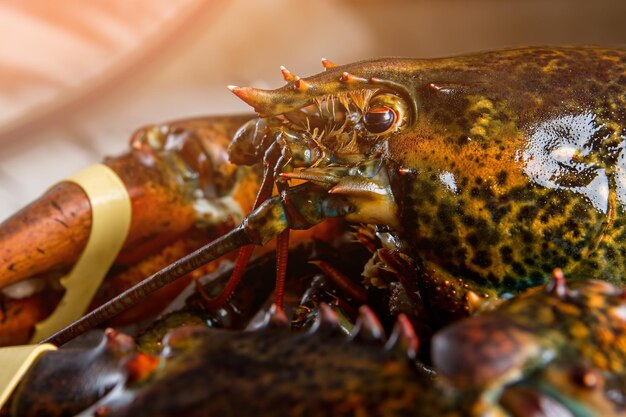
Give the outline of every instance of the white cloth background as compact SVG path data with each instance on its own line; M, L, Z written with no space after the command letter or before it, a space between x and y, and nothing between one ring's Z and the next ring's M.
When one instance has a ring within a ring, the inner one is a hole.
M339 63L383 55L438 56L519 45L542 44L587 44L622 45L626 42L626 3L622 0L553 0L520 0L504 2L497 0L428 0L416 1L338 0L295 1L291 0L117 0L9 1L0 2L0 221L42 193L49 186L82 167L126 150L129 135L141 125L193 116L248 111L247 107L223 87L230 84L276 87L282 83L278 65L285 65L294 73L306 76L322 70L319 59L325 57Z

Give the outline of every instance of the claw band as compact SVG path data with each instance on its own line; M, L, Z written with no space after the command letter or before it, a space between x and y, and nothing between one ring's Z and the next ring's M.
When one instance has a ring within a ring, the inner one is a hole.
M15 388L25 374L41 353L52 350L56 350L56 346L49 344L43 344L39 345L29 345L0 348L0 410L8 399Z
M131 207L130 198L124 184L115 172L104 164L95 164L65 179L80 186L86 194L91 205L92 223L90 234L85 248L71 271L59 280L66 291L55 311L46 319L37 324L31 342L37 343L73 322L84 314L107 272L120 251L128 233L131 219Z

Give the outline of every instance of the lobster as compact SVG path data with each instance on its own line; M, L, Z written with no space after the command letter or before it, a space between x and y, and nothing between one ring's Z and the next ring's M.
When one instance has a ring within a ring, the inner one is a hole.
M262 245L277 236L277 301L280 305L290 230L306 229L337 216L353 223L377 225L375 233L382 246L372 262L393 271L410 299L433 319L435 328L525 289L545 282L552 268L561 267L571 277L599 278L620 284L626 253L623 215L625 114L624 51L590 47L584 48L526 48L435 60L383 59L338 66L324 59L325 72L305 79L282 70L287 85L276 90L229 86L233 93L252 106L261 117L240 127L228 149L232 163L264 166L263 182L255 206L238 227L160 271L47 340L59 344L116 315L155 290L225 254L241 248L238 272L243 269L252 245ZM236 272L224 295L206 302L215 306L227 299L240 274ZM279 194L272 197L273 183Z
M402 313L399 326L409 353L416 350L412 327L426 321L434 335L431 355L438 382L425 369L415 380L434 397L422 399L441 414L455 415L459 409L478 415L504 407L519 416L529 400L536 408L545 401L573 414L583 414L586 407L575 402L582 388L584 401L602 412L621 413L624 352L620 329L624 321L623 293L609 284L582 280L599 279L623 285L624 242L623 206L624 198L625 51L590 47L582 48L528 48L433 60L381 59L340 66L323 59L325 73L302 79L281 68L287 85L274 91L232 86L231 91L253 107L260 117L246 121L233 135L228 151L230 162L257 172L258 196L240 225L124 292L47 340L59 345L129 308L155 291L223 255L240 250L232 278L221 295L201 294L200 299L209 310L223 306L242 277L252 245L262 245L277 237L276 312L271 322L283 322L282 303L291 230L310 229L335 217L359 225L354 236L373 253L363 272L367 286L389 291L388 314ZM364 299L353 280L342 275L337 267L318 262L327 275L357 302ZM575 282L568 291L559 272L555 274L547 293L517 296L510 302L502 301L547 281L553 267L561 267ZM437 329L469 314L491 309L495 311L448 327L438 333ZM301 343L310 350L312 340L293 335L285 338L289 350ZM367 309L360 321L368 323L367 338L380 333ZM239 333L218 352L237 351L237 341L248 337ZM150 372L156 360L143 358L147 369L138 373L137 381ZM257 336L282 346L277 337L261 332ZM328 319L331 314L322 303L316 311ZM475 352L478 359L472 367L466 362ZM205 358L203 347L193 357ZM102 413L114 409L106 402Z
M379 320L369 307L363 306L348 333L332 309L321 303L314 325L305 333L290 333L288 319L279 309L269 308L260 326L241 333L190 324L170 331L156 349L110 329L93 348L70 347L43 354L30 370L13 397L11 407L3 410L17 416L45 415L116 416L224 415L399 416L460 416L585 415L620 416L626 414L626 313L625 291L603 281L580 280L567 284L560 270L546 286L533 288L485 313L444 327L433 339L432 369L419 360L417 353L419 341L407 317L400 314L388 339ZM65 382L50 386L49 380Z

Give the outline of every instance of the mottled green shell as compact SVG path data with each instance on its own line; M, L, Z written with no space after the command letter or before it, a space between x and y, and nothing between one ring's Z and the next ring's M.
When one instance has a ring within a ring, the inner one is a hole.
M561 266L570 277L583 276L622 282L626 261L625 204L626 200L626 51L591 48L535 48L495 52L463 57L428 61L407 61L401 63L412 76L398 80L416 90L417 116L412 126L400 135L389 138L387 155L399 172L393 186L398 202L403 233L419 257L425 261L426 270L440 282L456 276L477 284L472 288L484 294L514 292L544 282L553 268ZM463 285L453 280L450 291L458 291Z
M70 416L96 402L78 416L136 417L173 416L421 416L626 416L626 299L622 290L604 282L583 279L566 286L563 279L555 279L549 286L531 289L487 314L462 320L440 331L434 338L432 359L435 374L413 360L417 341L408 326L399 324L386 342L374 313L362 310L351 336L347 336L334 315L321 306L315 326L306 333L291 333L284 315L268 313L265 325L253 331L238 332L190 326L173 330L161 342L162 351L151 357L135 353L131 338L109 331L98 347L89 349L64 349L45 353L24 379L12 402L14 416ZM185 313L178 318L185 322L189 316Z

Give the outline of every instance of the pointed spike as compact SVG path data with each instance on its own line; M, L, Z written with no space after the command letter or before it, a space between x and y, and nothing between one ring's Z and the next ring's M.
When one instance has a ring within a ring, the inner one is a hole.
M399 349L408 356L411 360L415 359L419 348L419 339L410 321L406 315L400 314L398 317L392 333L388 341L385 346L386 350Z
M352 331L352 335L353 339L368 341L385 341L384 330L376 314L367 306L364 305L359 308L359 315Z
M336 64L325 58L321 58L322 64L325 69L326 70L331 69L337 67L337 64Z
M344 83L347 83L354 82L354 76L347 72L343 72L340 78L340 81Z
M327 325L333 328L339 327L339 319L337 315L333 309L329 305L325 303L321 303L319 306L319 313L320 323L323 325Z
M347 333L340 323L337 313L326 303L319 303L317 315L315 322L309 331L309 334L313 334L322 335L326 337L345 337Z
M309 83L297 76L295 78L295 87L298 91L303 92L307 91L311 86Z
M113 342L117 336L119 334L118 333L115 329L111 328L106 328L104 332L104 335L108 343L109 342Z
M248 87L241 87L233 85L228 85L227 88L238 97L248 104L254 106L255 98L258 94L259 90L254 88Z
M133 338L123 333L118 332L111 328L106 328L104 334L104 338L106 341L106 347L110 350L114 352L128 352L134 350L136 345Z
M286 113L303 107L307 105L311 104L311 94L303 94L307 89L312 89L314 85L296 76L292 85L273 90L260 89L248 87L228 86L229 90L249 105L253 107L257 113L263 117L271 116ZM293 94L294 91L301 94Z
M275 112L275 92L249 87L241 87L233 85L228 85L227 88L234 94L246 103L254 108L258 113L263 114Z
M276 304L273 303L270 307L266 314L264 322L264 328L289 328L290 324L284 311L282 308L278 308Z
M556 296L562 298L567 295L568 289L566 284L566 280L563 271L559 268L555 268L552 273L552 282L548 283L546 287L547 291Z
M294 81L297 77L288 70L283 66L280 66L280 69L282 74L285 81L288 82Z
M477 293L471 290L468 290L465 296L465 298L470 314L474 314L482 310L482 305L483 307L484 301Z
M354 76L355 75L348 73L350 72L343 72L339 80L340 82L348 84L351 83L375 83L379 81L371 81L374 79L368 79L360 77Z

